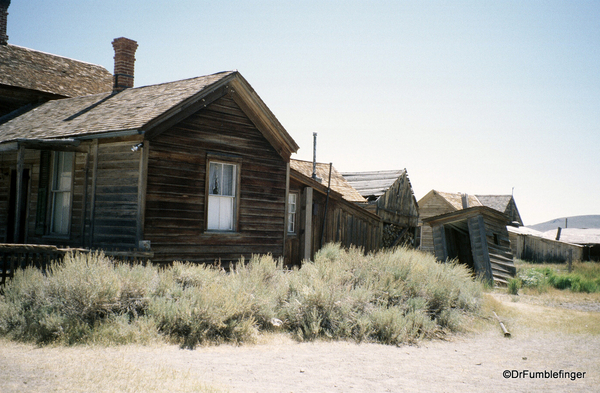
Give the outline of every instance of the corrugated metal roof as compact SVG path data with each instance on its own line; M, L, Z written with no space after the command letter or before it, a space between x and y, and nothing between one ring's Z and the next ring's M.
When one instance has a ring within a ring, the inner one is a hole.
M113 75L107 70L101 66L9 44L0 46L0 84L54 94L66 97L74 97L112 91Z
M118 131L137 130L162 114L219 81L237 72L231 71L173 82L143 87L126 89L116 94L107 93L50 101L12 120L0 125L0 143L21 139L46 139L70 137Z
M353 188L357 190L363 197L367 198L371 196L378 197L384 194L395 182L401 176L407 171L404 169L402 170L393 170L364 172L345 172L341 174L350 184Z
M359 192L351 186L349 182L332 166L331 175L331 189L341 194L344 199L350 202L358 202L365 203L368 201L361 196ZM290 168L302 174L307 177L311 178L313 171L313 163L310 161L306 161L291 159L290 162ZM316 176L322 179L321 185L327 186L329 177L329 172L330 164L322 163L317 163L316 168Z
M600 244L600 229L596 228L580 229L582 228L562 228L559 240L565 242L576 244L587 245L596 244ZM542 237L553 240L556 239L557 229L543 232Z

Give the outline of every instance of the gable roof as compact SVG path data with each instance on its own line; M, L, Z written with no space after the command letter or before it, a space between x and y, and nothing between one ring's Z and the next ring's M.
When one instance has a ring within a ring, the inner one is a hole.
M112 91L113 75L102 66L76 60L9 44L0 46L0 84L8 86L38 91L58 95L64 97L74 97Z
M522 225L522 221L512 195L470 195L469 193L468 198L469 207L484 206L491 208L502 213L509 214L513 220L515 220ZM449 193L432 190L422 198L418 203L422 206L431 198L437 195L451 207L455 210L462 210L462 193ZM511 201L514 206L514 211L511 207Z
M0 125L0 144L30 140L69 138L82 139L147 133L149 137L161 132L174 122L208 105L213 101L228 93L232 93L236 101L281 155L287 159L299 147L241 75L236 70L183 80L142 87L126 89L117 93L107 93L50 101L18 117Z
M352 187L348 181L332 166L331 169L331 189L340 194L344 200L351 202L359 202L366 203L366 199L362 197L358 191ZM290 159L290 168L308 178L312 179L313 167L313 163L309 161ZM329 172L330 164L321 163L317 163L316 168L316 176L322 179L321 185L327 187L329 176Z
M354 189L360 193L364 198L373 197L379 197L385 193L402 175L406 173L406 169L400 170L373 171L369 172L344 172L342 175Z

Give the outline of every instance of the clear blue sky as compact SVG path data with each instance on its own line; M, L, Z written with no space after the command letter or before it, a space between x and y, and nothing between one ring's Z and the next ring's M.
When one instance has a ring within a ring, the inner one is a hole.
M473 194L509 194L513 191L525 225L571 215L600 214L600 1L288 1L153 1L12 0L8 20L9 43L102 65L113 72L112 39L123 36L139 41L134 84L141 86L236 69L242 73L301 147L296 158L312 160L312 132L318 132L318 161L332 162L339 171L381 170L406 168L418 200L432 189Z

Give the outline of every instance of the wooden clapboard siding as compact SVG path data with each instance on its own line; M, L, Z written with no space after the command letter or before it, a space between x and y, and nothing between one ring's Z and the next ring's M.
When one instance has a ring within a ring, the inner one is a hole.
M211 263L218 260L225 264L243 257L250 258L252 254L271 254L278 257L283 255L285 215L286 163L230 96L225 96L150 140L148 163L144 239L150 240L155 255L153 262L167 263L177 260ZM240 165L239 199L237 229L234 233L217 233L205 230L206 178L207 163L210 154L233 155Z
M96 167L94 186L93 216L91 229L92 233L92 247L124 249L137 247L136 243L139 164L141 157L141 150L135 151L130 150L137 141L129 139L121 139L119 140L100 140L97 149Z
M419 225L421 229L420 240L420 249L427 252L435 253L434 243L432 229L429 225L423 225L423 219L449 213L456 210L452 206L447 203L443 198L436 194L432 194L428 199L424 198L419 201Z

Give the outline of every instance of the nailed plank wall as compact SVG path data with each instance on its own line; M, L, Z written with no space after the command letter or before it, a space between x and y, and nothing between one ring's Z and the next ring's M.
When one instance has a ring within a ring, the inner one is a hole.
M282 256L283 249L285 212L286 163L232 99L225 96L151 140L148 161L145 225L144 239L151 241L152 249L155 253L154 262L167 263L176 260L212 263L219 260L223 263L238 260L242 255L247 259L253 254L271 254L276 257ZM211 154L230 154L240 161L240 194L237 232L218 233L205 230L205 190L207 158Z
M515 258L537 262L564 262L571 258L574 260L583 260L583 253L584 247L579 245L571 244L558 241L525 234L520 234L509 232L509 236L511 245L511 249Z
M411 184L405 172L377 201L377 213L385 222L403 226L408 226L413 227L417 226L419 213L414 199Z

